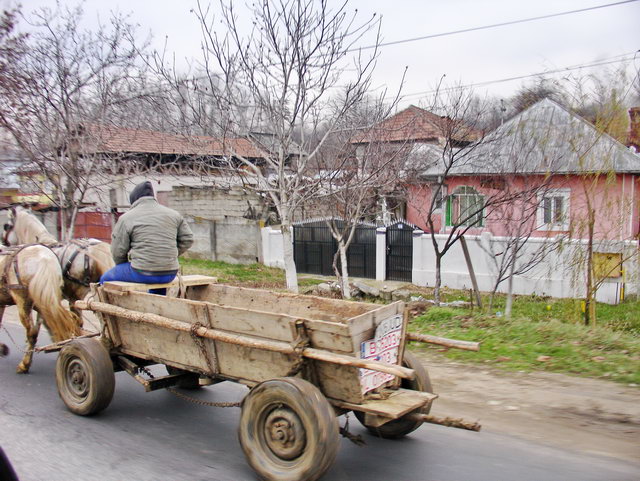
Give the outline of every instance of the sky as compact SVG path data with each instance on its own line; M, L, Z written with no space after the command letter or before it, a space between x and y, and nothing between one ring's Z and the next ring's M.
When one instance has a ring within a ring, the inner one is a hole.
M624 63L633 76L640 68L640 1L524 23L396 44L382 47L371 86L376 93L384 89L396 93L406 66L407 71L402 93L401 107L410 104L419 105L443 78L443 85L473 84L475 93L505 98L516 92L528 79L498 82L494 81L560 70L555 76L584 75L619 66L619 58L630 59ZM358 9L357 18L365 20L375 13L382 17L382 42L392 42L615 3L617 0L539 0L535 2L519 0L350 0L347 9ZM196 0L86 0L84 4L88 25L95 24L99 15L104 21L112 9L131 14L131 20L139 24L141 33L152 32L154 48L162 49L166 43L169 52L174 52L178 60L199 55L201 34L195 17L191 10L196 4ZM38 7L55 5L55 0L22 0L23 9L26 13ZM576 70L565 70L566 68L611 61L615 63ZM15 2L11 0L0 0L5 8ZM218 0L211 2L213 10L218 9ZM241 13L246 1L237 2ZM330 5L337 5L339 0L330 0ZM371 45L366 37L362 46ZM76 1L61 2L76 5Z

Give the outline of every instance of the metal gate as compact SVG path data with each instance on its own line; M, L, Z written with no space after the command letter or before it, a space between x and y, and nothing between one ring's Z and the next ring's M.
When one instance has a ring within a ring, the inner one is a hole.
M333 266L333 258L337 250L337 243L331 234L330 230L325 221L314 221L294 225L294 260L298 272L330 276L334 275ZM349 275L354 277L375 278L376 228L371 225L362 224L357 226L353 239L347 251L347 256Z
M413 250L413 234L414 226L402 222L399 222L387 227L386 234L386 267L387 279L391 280L412 282Z

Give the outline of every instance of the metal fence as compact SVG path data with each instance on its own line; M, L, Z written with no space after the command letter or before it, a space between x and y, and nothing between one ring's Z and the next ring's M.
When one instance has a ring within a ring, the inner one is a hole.
M325 220L319 221L305 222L294 225L294 258L298 272L330 276L334 275L333 266L334 255L337 251L337 244ZM361 224L356 227L353 239L347 251L347 256L349 275L354 277L375 278L376 260L376 226ZM343 221L337 221L340 229L344 226Z

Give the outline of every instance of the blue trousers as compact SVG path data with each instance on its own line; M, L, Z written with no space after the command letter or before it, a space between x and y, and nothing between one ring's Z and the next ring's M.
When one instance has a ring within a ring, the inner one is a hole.
M176 274L160 275L153 275L153 276L142 274L134 269L129 262L126 263L118 264L102 275L99 281L100 285L108 281L117 281L132 282L150 284L158 284L171 282L175 278ZM157 289L150 289L149 292L153 294L166 295L166 288L161 288Z

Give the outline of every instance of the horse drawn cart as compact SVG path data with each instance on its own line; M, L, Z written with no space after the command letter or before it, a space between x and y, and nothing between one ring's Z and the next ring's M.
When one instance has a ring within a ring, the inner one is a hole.
M239 441L250 465L264 480L317 480L332 463L337 452L340 431L337 416L351 411L372 433L389 438L402 437L433 418L427 414L435 397L426 370L405 349L407 318L403 301L385 305L346 301L221 285L206 276L185 276L175 283L180 291L178 298L147 294L148 285L114 282L94 287L93 297L76 302L76 308L93 311L101 319L101 334L94 338L79 338L49 346L47 350L60 350L55 370L58 391L65 405L77 415L91 415L107 407L113 395L115 383L114 371L123 370L134 376L148 391L173 386L192 388L227 380L241 383L251 388L241 403ZM169 374L154 377L147 368L155 364L165 365Z

